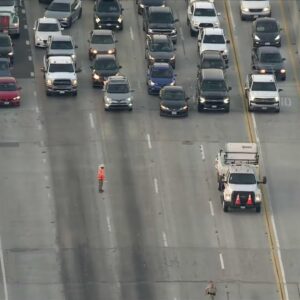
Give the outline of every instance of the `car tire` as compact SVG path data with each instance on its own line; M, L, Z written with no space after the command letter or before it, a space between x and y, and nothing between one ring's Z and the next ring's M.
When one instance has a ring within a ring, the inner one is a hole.
M105 111L109 111L109 108L105 107L104 108Z
M244 21L245 19L245 18L241 13L240 16L241 21Z
M226 107L224 111L225 113L229 113L230 111L230 106L229 106L227 107Z
M151 91L148 89L147 92L148 90L148 95L152 95Z
M187 19L187 26L191 25L190 24L190 22L188 18Z
M257 204L255 208L256 213L260 213L261 211L261 205L259 204Z
M77 91L73 91L72 94L72 96L75 96L73 97L77 96Z
M202 112L203 110L201 106L201 105L198 104L198 112Z
M248 110L249 112L253 112L253 108L249 102L248 100Z
M190 34L193 38L195 35L194 31L190 28Z
M225 212L229 212L229 206L223 199L222 201L223 211Z
M128 110L130 112L132 112L133 108L131 107L129 107Z
M119 29L121 32L123 29L123 22L122 22Z
M46 94L47 96L51 96L52 94L50 91L46 90Z
M280 111L280 107L276 109L275 112L275 113L279 113Z
M71 17L68 23L67 28L71 28L73 23L73 21L72 17Z

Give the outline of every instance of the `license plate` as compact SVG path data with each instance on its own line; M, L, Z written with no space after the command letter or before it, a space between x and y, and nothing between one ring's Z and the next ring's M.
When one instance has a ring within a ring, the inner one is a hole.
M212 105L212 108L217 108L217 105Z
M173 111L172 110L172 115L177 115L177 112Z
M9 105L11 103L6 101L4 103L5 105Z
M262 107L263 110L267 110L267 107Z
M59 94L65 94L65 91L59 91Z
M107 26L112 26L112 24L111 23L107 23Z
M254 15L254 18L258 18L258 15Z
M266 42L265 44L266 46L270 45L270 42Z
M244 209L245 209L245 206L242 206L239 208Z

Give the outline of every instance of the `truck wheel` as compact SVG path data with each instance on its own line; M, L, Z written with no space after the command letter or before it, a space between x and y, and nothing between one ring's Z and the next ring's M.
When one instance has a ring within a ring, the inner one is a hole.
M260 213L261 211L261 206L262 205L258 204L256 206L256 213Z
M202 112L202 110L203 110L201 105L198 104L198 112Z
M191 27L190 29L190 35L193 37L196 35L192 29Z
M73 91L72 94L72 96L77 96L77 91Z
M223 203L223 210L224 212L228 212L229 210L229 206L223 199L222 205Z

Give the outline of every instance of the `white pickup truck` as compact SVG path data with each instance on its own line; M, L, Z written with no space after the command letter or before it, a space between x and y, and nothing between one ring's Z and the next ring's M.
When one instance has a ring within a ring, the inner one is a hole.
M218 153L215 162L215 166L217 173L218 183L218 187L222 194L221 198L224 212L228 212L230 208L249 209L255 208L256 212L259 213L261 209L262 195L259 184L266 184L266 179L265 175L260 181L259 178L260 174L259 167L259 156L257 144L253 143L226 143L225 150L221 149Z

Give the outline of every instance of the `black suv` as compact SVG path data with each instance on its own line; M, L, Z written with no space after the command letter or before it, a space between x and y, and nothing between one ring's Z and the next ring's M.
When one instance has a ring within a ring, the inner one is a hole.
M9 35L5 33L0 33L0 57L8 58L10 59L10 63L13 64L14 57L14 53L12 41Z
M196 86L196 97L198 105L198 111L209 110L221 110L229 113L230 107L230 100L228 92L232 88L227 86L223 70L219 69L202 69L198 74L198 78Z
M212 50L206 50L201 53L199 62L198 67L198 69L220 69L224 70L228 68L228 66L225 61L221 52L220 51Z
M122 16L123 9L119 1L120 0L96 0L95 2L94 13L94 29L103 29L122 30L123 28L123 14Z
M136 2L138 9L138 13L141 14L143 13L144 9L146 9L151 6L165 6L165 0L136 0Z
M150 7L144 10L143 17L143 29L146 33L150 35L155 34L165 34L171 37L172 40L175 44L177 41L177 32L175 22L178 22L178 19L174 19L173 13L170 7Z
M257 70L259 73L264 74L271 74L275 73L276 79L285 80L286 78L286 70L284 66L284 64L285 58L282 57L280 52L278 48L277 47L263 46L265 47L254 48L252 51L252 69Z
M175 55L174 51L175 49L173 45L172 41L169 36L165 35L161 35L153 34L155 35L151 35L147 36L146 42L145 57L147 61L148 66L154 63L155 62L166 62L172 65L173 68L175 68Z

